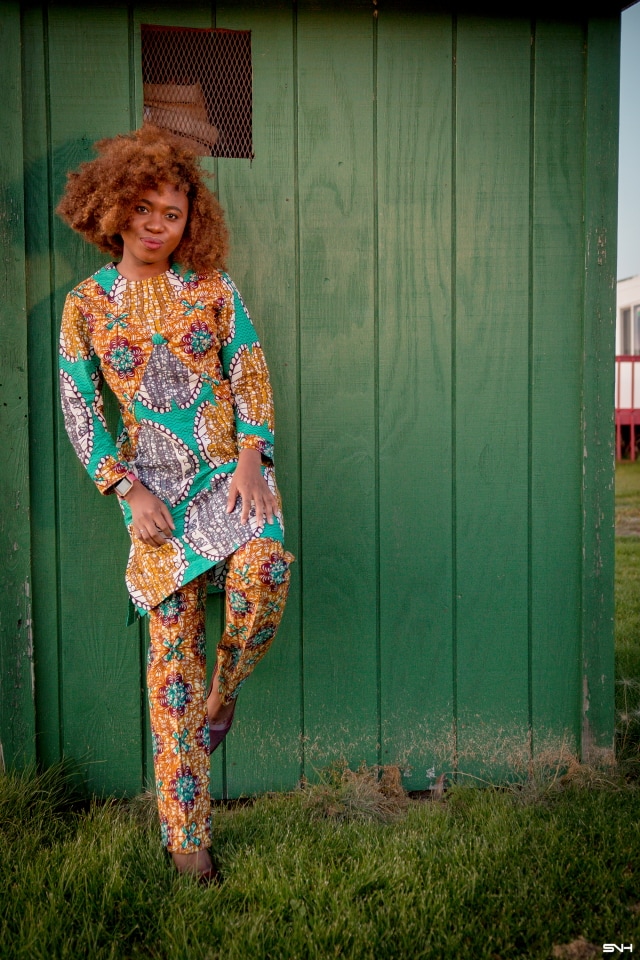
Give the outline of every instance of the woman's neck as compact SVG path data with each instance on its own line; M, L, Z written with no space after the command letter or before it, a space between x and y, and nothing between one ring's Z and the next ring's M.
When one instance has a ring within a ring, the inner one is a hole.
M126 279L134 281L147 279L162 275L170 269L171 264L168 259L157 262L148 263L131 256L125 247L121 261L116 265L119 273Z

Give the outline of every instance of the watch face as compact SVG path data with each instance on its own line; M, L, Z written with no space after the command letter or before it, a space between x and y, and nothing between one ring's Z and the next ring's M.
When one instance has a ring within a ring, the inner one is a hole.
M123 497L128 493L132 486L132 481L127 477L125 477L113 486L118 496Z

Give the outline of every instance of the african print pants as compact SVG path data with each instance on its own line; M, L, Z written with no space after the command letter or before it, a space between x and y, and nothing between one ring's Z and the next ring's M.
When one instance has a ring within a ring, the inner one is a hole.
M210 846L209 729L206 702L205 613L206 573L176 591L149 612L150 642L147 675L156 786L163 843L170 852L191 853ZM221 702L228 703L237 696L239 688L268 649L275 636L283 613L289 586L289 565L293 559L276 540L256 539L239 548L228 560L226 584L226 627L217 648L217 679Z

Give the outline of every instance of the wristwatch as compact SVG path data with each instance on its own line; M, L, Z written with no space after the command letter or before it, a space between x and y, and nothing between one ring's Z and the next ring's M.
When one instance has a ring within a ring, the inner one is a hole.
M125 498L133 486L134 481L138 479L135 473L129 470L122 479L115 484L113 488L119 498Z

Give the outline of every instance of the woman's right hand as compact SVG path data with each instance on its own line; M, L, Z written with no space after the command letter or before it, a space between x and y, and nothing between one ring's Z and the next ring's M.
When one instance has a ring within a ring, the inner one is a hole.
M166 504L156 496L137 479L127 494L125 498L131 510L133 529L136 536L145 543L162 546L166 539L171 537L175 525Z

